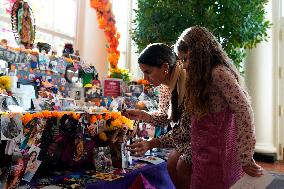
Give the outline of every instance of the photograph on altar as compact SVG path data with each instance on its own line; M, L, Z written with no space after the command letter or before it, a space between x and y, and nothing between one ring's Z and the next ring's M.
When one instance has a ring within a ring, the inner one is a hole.
M139 123L139 127L138 134L139 137L148 138L154 138L155 132L155 126L153 124L149 123Z
M95 148L94 153L94 160L97 173L98 172L107 172L111 170L112 168L112 163L110 147L108 146L106 147L101 147Z
M95 98L99 98L101 95L101 87L99 85L95 85L91 87L86 87L85 90L85 97L86 101L90 101L94 99Z
M33 125L30 129L31 129L31 132L28 139L27 145L30 146L39 146L41 143L41 138L46 125L46 121L48 120L41 118L37 118L39 119L36 119Z
M0 47L0 60L6 60L6 55L7 49L1 46Z
M36 147L37 146L32 146L29 151L28 154L29 154L28 157L27 164L24 175L22 180L29 182L30 182L33 177L38 169L39 165L40 166L41 163L42 162L37 159L40 152L40 148Z
M24 157L20 156L20 157L15 158L12 163L12 166L11 166L9 171L6 177L4 185L4 188L17 188L21 181L23 177L26 167L26 163Z
M7 51L6 54L6 61L10 63L15 63L13 62L18 63L16 62L17 54L17 53L13 51Z
M34 109L35 110L39 111L44 110L52 110L52 106L53 106L51 101L47 98L40 98L36 99L32 99L32 101ZM43 92L39 91L39 94Z
M11 114L3 114L1 117L1 140L17 140L23 136L23 132L21 118L20 114L15 114L9 115Z
M144 85L130 85L129 88L129 92L133 94L131 95L134 96L139 97L144 90Z
M71 98L78 101L85 101L85 93L84 95L85 91L84 88L71 88L71 91L69 93L70 98Z

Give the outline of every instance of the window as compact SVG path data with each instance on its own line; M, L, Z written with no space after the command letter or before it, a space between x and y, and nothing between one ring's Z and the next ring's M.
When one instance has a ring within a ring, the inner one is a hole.
M284 1L282 0L281 3L281 17L284 17Z
M78 0L28 0L29 3L32 9L35 18L36 28L36 32L35 43L40 42L45 42L50 44L52 48L57 50L58 54L61 55L65 43L67 42L71 43L75 46L77 14L78 8ZM6 13L5 9L8 8L7 0L0 0L0 27L1 31L5 30L7 33L11 32L10 19L10 15ZM1 38L6 37L0 35Z
M128 45L129 41L128 42L129 36L129 13L130 5L128 0L119 1L117 0L113 0L112 3L112 9L115 16L116 24L117 29L120 34L119 45L118 49L120 52L120 57L118 65L118 67L123 68L125 68L127 64Z

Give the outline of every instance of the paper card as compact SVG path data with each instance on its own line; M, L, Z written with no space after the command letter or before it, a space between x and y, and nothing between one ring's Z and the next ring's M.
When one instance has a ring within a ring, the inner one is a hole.
M103 80L103 96L107 96L114 97L121 96L121 90L120 85L122 80L120 79L108 78Z
M166 161L158 157L152 156L147 156L145 157L133 157L133 159L142 161L154 164L155 165L157 165Z
M265 174L260 177L252 177L246 174L232 186L231 185L230 189L265 189L272 181L274 179L272 175L266 171L263 173Z

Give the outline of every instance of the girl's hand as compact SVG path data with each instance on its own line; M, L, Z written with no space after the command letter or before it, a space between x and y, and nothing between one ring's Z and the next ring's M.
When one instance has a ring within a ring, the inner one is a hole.
M142 120L146 122L150 122L151 117L150 116L149 114L143 111L135 109L130 109L132 110L125 110L123 114L123 115L132 120Z
M150 146L149 142L142 139L140 139L136 140L133 144L127 146L129 151L135 156L141 156L145 154L149 149L150 151Z

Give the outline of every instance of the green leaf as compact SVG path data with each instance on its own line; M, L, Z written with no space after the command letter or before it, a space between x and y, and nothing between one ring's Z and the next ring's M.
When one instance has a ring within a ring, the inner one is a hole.
M265 19L265 6L268 0L213 0L192 0L188 1L182 0L138 0L138 8L135 12L136 16L133 22L135 27L131 32L132 37L138 47L138 51L140 52L150 43L159 42L163 42L169 45L173 45L183 30L191 26L198 25L205 26L214 34L235 64L242 73L242 64L245 58L245 49L253 48L262 41L268 40L267 29L271 27L271 23Z

